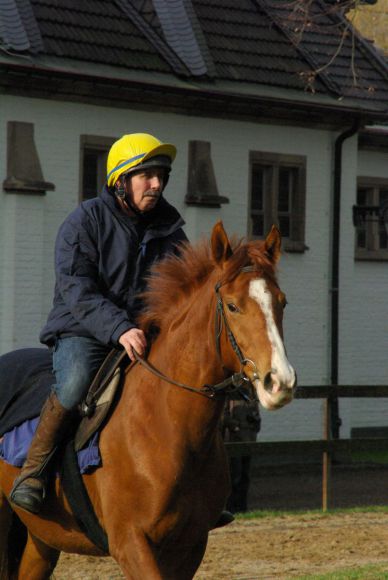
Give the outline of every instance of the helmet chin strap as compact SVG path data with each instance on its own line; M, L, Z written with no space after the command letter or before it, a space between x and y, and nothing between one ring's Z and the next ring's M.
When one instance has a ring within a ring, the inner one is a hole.
M126 201L126 197L125 182L125 178L126 177L122 176L120 178L120 185L117 187L115 187L115 193L117 197L119 197L122 201Z

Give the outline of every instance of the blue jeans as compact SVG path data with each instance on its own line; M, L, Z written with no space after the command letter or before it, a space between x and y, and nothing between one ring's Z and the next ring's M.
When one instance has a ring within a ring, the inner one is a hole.
M75 408L85 396L94 377L111 348L99 342L95 338L81 337L68 337L57 339L53 353L53 368L56 380L53 390L62 406L69 410Z

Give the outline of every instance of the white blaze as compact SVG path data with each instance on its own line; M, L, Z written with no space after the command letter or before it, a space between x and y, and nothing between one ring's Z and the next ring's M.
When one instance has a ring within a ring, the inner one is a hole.
M271 374L275 383L282 384L291 388L295 382L295 372L288 360L285 351L284 345L274 319L272 307L272 297L271 293L268 289L264 279L251 280L249 287L249 296L256 301L261 309L265 319L267 328L268 338L271 344L272 349L271 364L272 369Z

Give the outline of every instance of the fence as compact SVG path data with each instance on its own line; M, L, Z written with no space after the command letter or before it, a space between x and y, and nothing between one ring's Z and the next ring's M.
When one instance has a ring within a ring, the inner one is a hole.
M267 455L281 454L291 456L296 453L322 453L322 508L325 512L330 506L331 484L331 462L334 453L349 454L361 451L388 451L388 438L382 437L374 438L362 437L347 439L331 439L331 403L337 398L381 398L388 397L388 385L360 385L354 386L342 385L340 386L318 386L298 387L295 399L325 399L325 408L323 420L323 440L267 442L237 443L226 443L226 448L229 456L254 455Z

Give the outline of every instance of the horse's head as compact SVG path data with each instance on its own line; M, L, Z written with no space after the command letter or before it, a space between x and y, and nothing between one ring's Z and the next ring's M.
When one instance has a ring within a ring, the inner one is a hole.
M255 387L261 404L268 410L278 409L291 401L296 383L296 374L288 360L283 342L282 320L286 299L276 281L275 268L280 256L280 233L274 226L264 242L252 242L240 246L233 251L221 222L213 228L212 239L212 250L213 258L217 265L219 310L224 320L225 331L221 338L221 354L224 365L231 369L242 368Z

